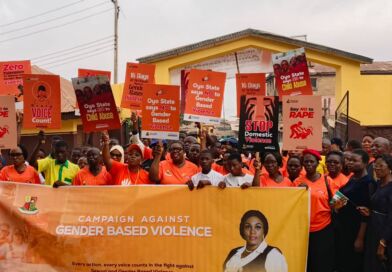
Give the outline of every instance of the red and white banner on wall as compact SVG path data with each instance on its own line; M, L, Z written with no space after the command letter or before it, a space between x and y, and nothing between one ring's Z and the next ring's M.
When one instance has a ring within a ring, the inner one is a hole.
M203 70L195 70L193 69L189 71L187 88L186 93L186 102L184 113L184 120L209 124L219 124L221 120L221 115L224 96L224 90L226 77L226 73Z
M321 150L322 144L322 111L321 96L316 96L303 95L299 96L283 96L282 105L283 103L283 150L301 150L309 148L317 150Z
M14 148L17 144L17 126L16 122L15 103L13 96L0 96L0 149Z
M283 95L312 95L313 93L309 74L305 52L304 48L300 48L292 51L275 54L272 55L272 61L275 77L276 84L276 88L281 99Z

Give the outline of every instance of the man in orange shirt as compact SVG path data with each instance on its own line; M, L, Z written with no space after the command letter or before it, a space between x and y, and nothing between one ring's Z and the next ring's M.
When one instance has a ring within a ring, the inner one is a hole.
M73 185L112 185L112 178L110 174L109 174L104 166L101 166L102 162L102 158L100 154L100 150L94 147L87 150L87 158L88 166L86 166L79 171L73 181Z
M163 151L161 145L154 150L154 159L150 169L150 173L149 174L150 180L158 184L186 184L191 178L194 175L198 172L198 167L194 164L186 160L185 159L184 146L182 142L177 141L170 144L169 151L171 160L160 161L161 155Z

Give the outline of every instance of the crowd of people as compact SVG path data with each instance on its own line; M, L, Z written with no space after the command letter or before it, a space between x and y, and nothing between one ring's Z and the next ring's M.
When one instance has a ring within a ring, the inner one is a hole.
M28 155L25 147L19 145L9 151L10 162L0 161L0 181L7 181L40 184L56 187L62 186L131 185L153 184L160 185L172 184L185 185L191 190L198 189L208 186L215 186L221 189L228 187L239 187L243 189L251 187L294 187L301 186L310 190L311 200L309 245L308 252L308 271L326 272L337 271L367 271L371 272L392 271L392 223L392 144L387 138L364 135L362 141L349 140L344 147L341 139L323 139L322 150L307 149L302 151L262 152L240 151L234 141L220 141L213 135L202 129L198 135L187 135L181 132L179 141L139 139L139 119L132 113L132 134L128 145L122 147L117 139L110 139L107 133L102 133L100 147L75 147L70 151L67 143L59 136L52 137L51 150L45 150L41 148L46 135L41 131L38 136L38 142L32 154ZM253 245L242 252L240 257L245 258L259 247ZM346 197L332 201L338 191Z

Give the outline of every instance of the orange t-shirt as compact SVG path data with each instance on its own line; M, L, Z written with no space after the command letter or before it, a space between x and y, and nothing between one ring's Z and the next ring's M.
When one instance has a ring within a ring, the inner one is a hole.
M26 168L24 172L20 173L18 173L15 169L13 165L8 165L10 166L5 166L0 172L0 181L9 181L23 183L41 184L38 173L37 172L32 166L26 164Z
M330 177L332 181L330 185L332 194L335 194L336 192L337 191L347 183L349 179L348 177L341 173L335 178Z
M189 181L194 174L198 173L198 166L186 160L185 159L185 164L180 168L175 165L172 161L161 161L159 165L159 175L160 183L163 184L184 184Z
M294 186L292 182L287 177L283 177L283 179L281 182L277 182L274 180L270 178L269 174L262 174L260 177L260 187L290 187Z
M310 232L315 232L323 229L331 223L331 210L329 205L328 194L327 188L325 183L325 179L323 175L319 179L314 182L307 179L306 176L302 177L298 177L294 182L294 186L298 186L302 183L306 184L310 190L311 198L310 226ZM326 181L331 185L332 181L328 176Z
M109 172L111 175L113 180L113 184L116 185L122 185L126 186L127 185L148 184L152 184L152 182L150 181L148 172L141 168L140 167L138 172L131 172L129 169L127 164L122 163L115 161L112 160L112 166Z
M219 165L214 163L212 166L212 170L214 170L219 173L223 175L224 176L230 173L230 172L225 169L224 166ZM245 168L242 168L243 173L248 174L253 176L254 174L249 170Z
M89 171L89 167L85 166L83 169L79 170L74 179L72 185L78 185L76 186L84 185L88 185L92 186L99 185L112 185L112 178L109 172L108 173L106 169L103 165L101 171L97 176L95 176Z

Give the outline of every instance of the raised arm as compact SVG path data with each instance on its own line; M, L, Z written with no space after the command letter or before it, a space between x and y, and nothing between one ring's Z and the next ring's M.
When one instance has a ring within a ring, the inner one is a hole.
M161 155L162 157L163 148L160 142L153 150L153 161L150 168L149 173L149 177L151 181L157 184L161 183L160 182L159 175L159 166Z
M112 163L110 155L109 144L110 139L108 133L103 131L101 141L102 139L102 158L108 172L112 167Z
M46 139L44 131L40 130L37 136L38 140L38 141L30 157L29 164L37 169L38 169L38 165L36 159L37 154L39 151L42 145L45 144Z

